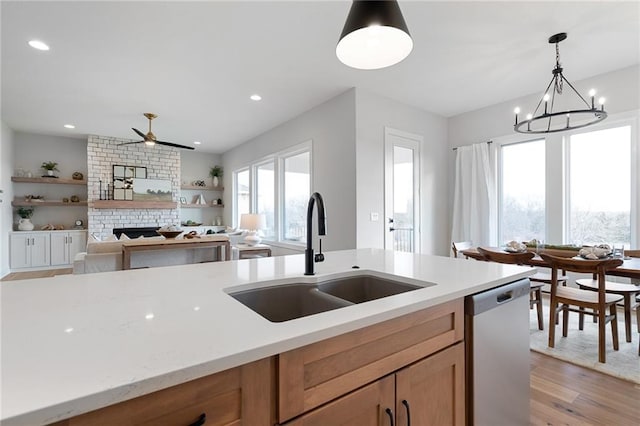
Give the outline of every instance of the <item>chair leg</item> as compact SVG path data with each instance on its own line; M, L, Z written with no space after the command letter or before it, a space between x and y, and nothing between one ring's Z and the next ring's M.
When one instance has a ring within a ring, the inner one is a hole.
M584 307L579 307L579 330L581 330L581 332L584 328Z
M604 363L606 362L605 339L605 329L606 331L605 317L606 311L605 313L603 309L598 312L598 346L599 362ZM612 322L612 331L614 326ZM615 317L612 321L616 320Z
M612 318L611 321L611 325L613 341L613 346L614 350L619 350L619 339L618 332L617 313L617 309L615 304L611 304L613 305L610 305L610 314Z
M549 332L548 347L553 348L555 345L555 338L556 320L558 316L558 308L557 310L558 305L556 301L552 298L550 303L549 318Z
M542 296L541 287L538 287L535 291L536 298L537 302L537 312L538 326L539 330L544 330L543 317L543 313Z
M564 304L563 307L563 337L567 337L568 335L568 328L569 314L568 305Z

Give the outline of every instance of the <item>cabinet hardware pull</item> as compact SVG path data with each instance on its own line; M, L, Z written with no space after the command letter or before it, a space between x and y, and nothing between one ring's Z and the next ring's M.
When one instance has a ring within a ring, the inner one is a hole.
M407 426L411 426L410 412L410 408L409 404L407 400L402 400L402 404L405 406L407 415Z
M202 413L199 417L195 422L190 424L189 426L200 426L206 423L206 413Z
M73 241L72 236L67 237L69 238L69 244L72 244Z
M390 426L394 426L394 423L393 412L390 408L386 408L385 411L388 416L389 416L390 422Z
M68 237L65 236L64 239L64 244L68 244Z

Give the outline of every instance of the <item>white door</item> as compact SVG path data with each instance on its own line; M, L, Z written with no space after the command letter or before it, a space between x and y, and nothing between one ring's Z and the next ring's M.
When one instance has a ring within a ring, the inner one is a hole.
M65 232L52 232L51 235L50 245L51 245L51 266L61 265L65 265L69 263L68 246L68 234Z
M420 218L420 153L419 148L423 140L422 136L409 133L385 127L385 248L391 250L420 253L420 234L419 230Z

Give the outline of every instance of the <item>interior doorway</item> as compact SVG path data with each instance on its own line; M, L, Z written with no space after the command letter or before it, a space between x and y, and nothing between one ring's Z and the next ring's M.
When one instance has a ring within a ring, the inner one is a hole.
M385 209L385 249L408 252L420 253L420 147L423 140L422 136L386 127L385 132L385 193L384 197Z

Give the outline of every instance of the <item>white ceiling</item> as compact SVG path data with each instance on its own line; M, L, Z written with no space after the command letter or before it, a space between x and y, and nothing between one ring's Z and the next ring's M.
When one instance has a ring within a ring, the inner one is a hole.
M79 137L94 134L136 139L131 126L147 132L143 111L159 114L152 127L158 139L184 144L202 140L199 151L221 153L355 86L448 117L539 91L549 82L556 54L546 38L557 32L567 32L570 37L559 46L566 77L573 81L640 63L640 2L628 2L454 2L399 1L414 42L414 50L406 60L390 68L373 71L352 70L336 60L335 47L351 3L343 1L175 2L2 2L2 120L14 130ZM26 44L30 39L40 39L52 46L49 52L36 51ZM255 92L264 97L260 103L248 99ZM78 126L74 131L61 127L68 122Z

